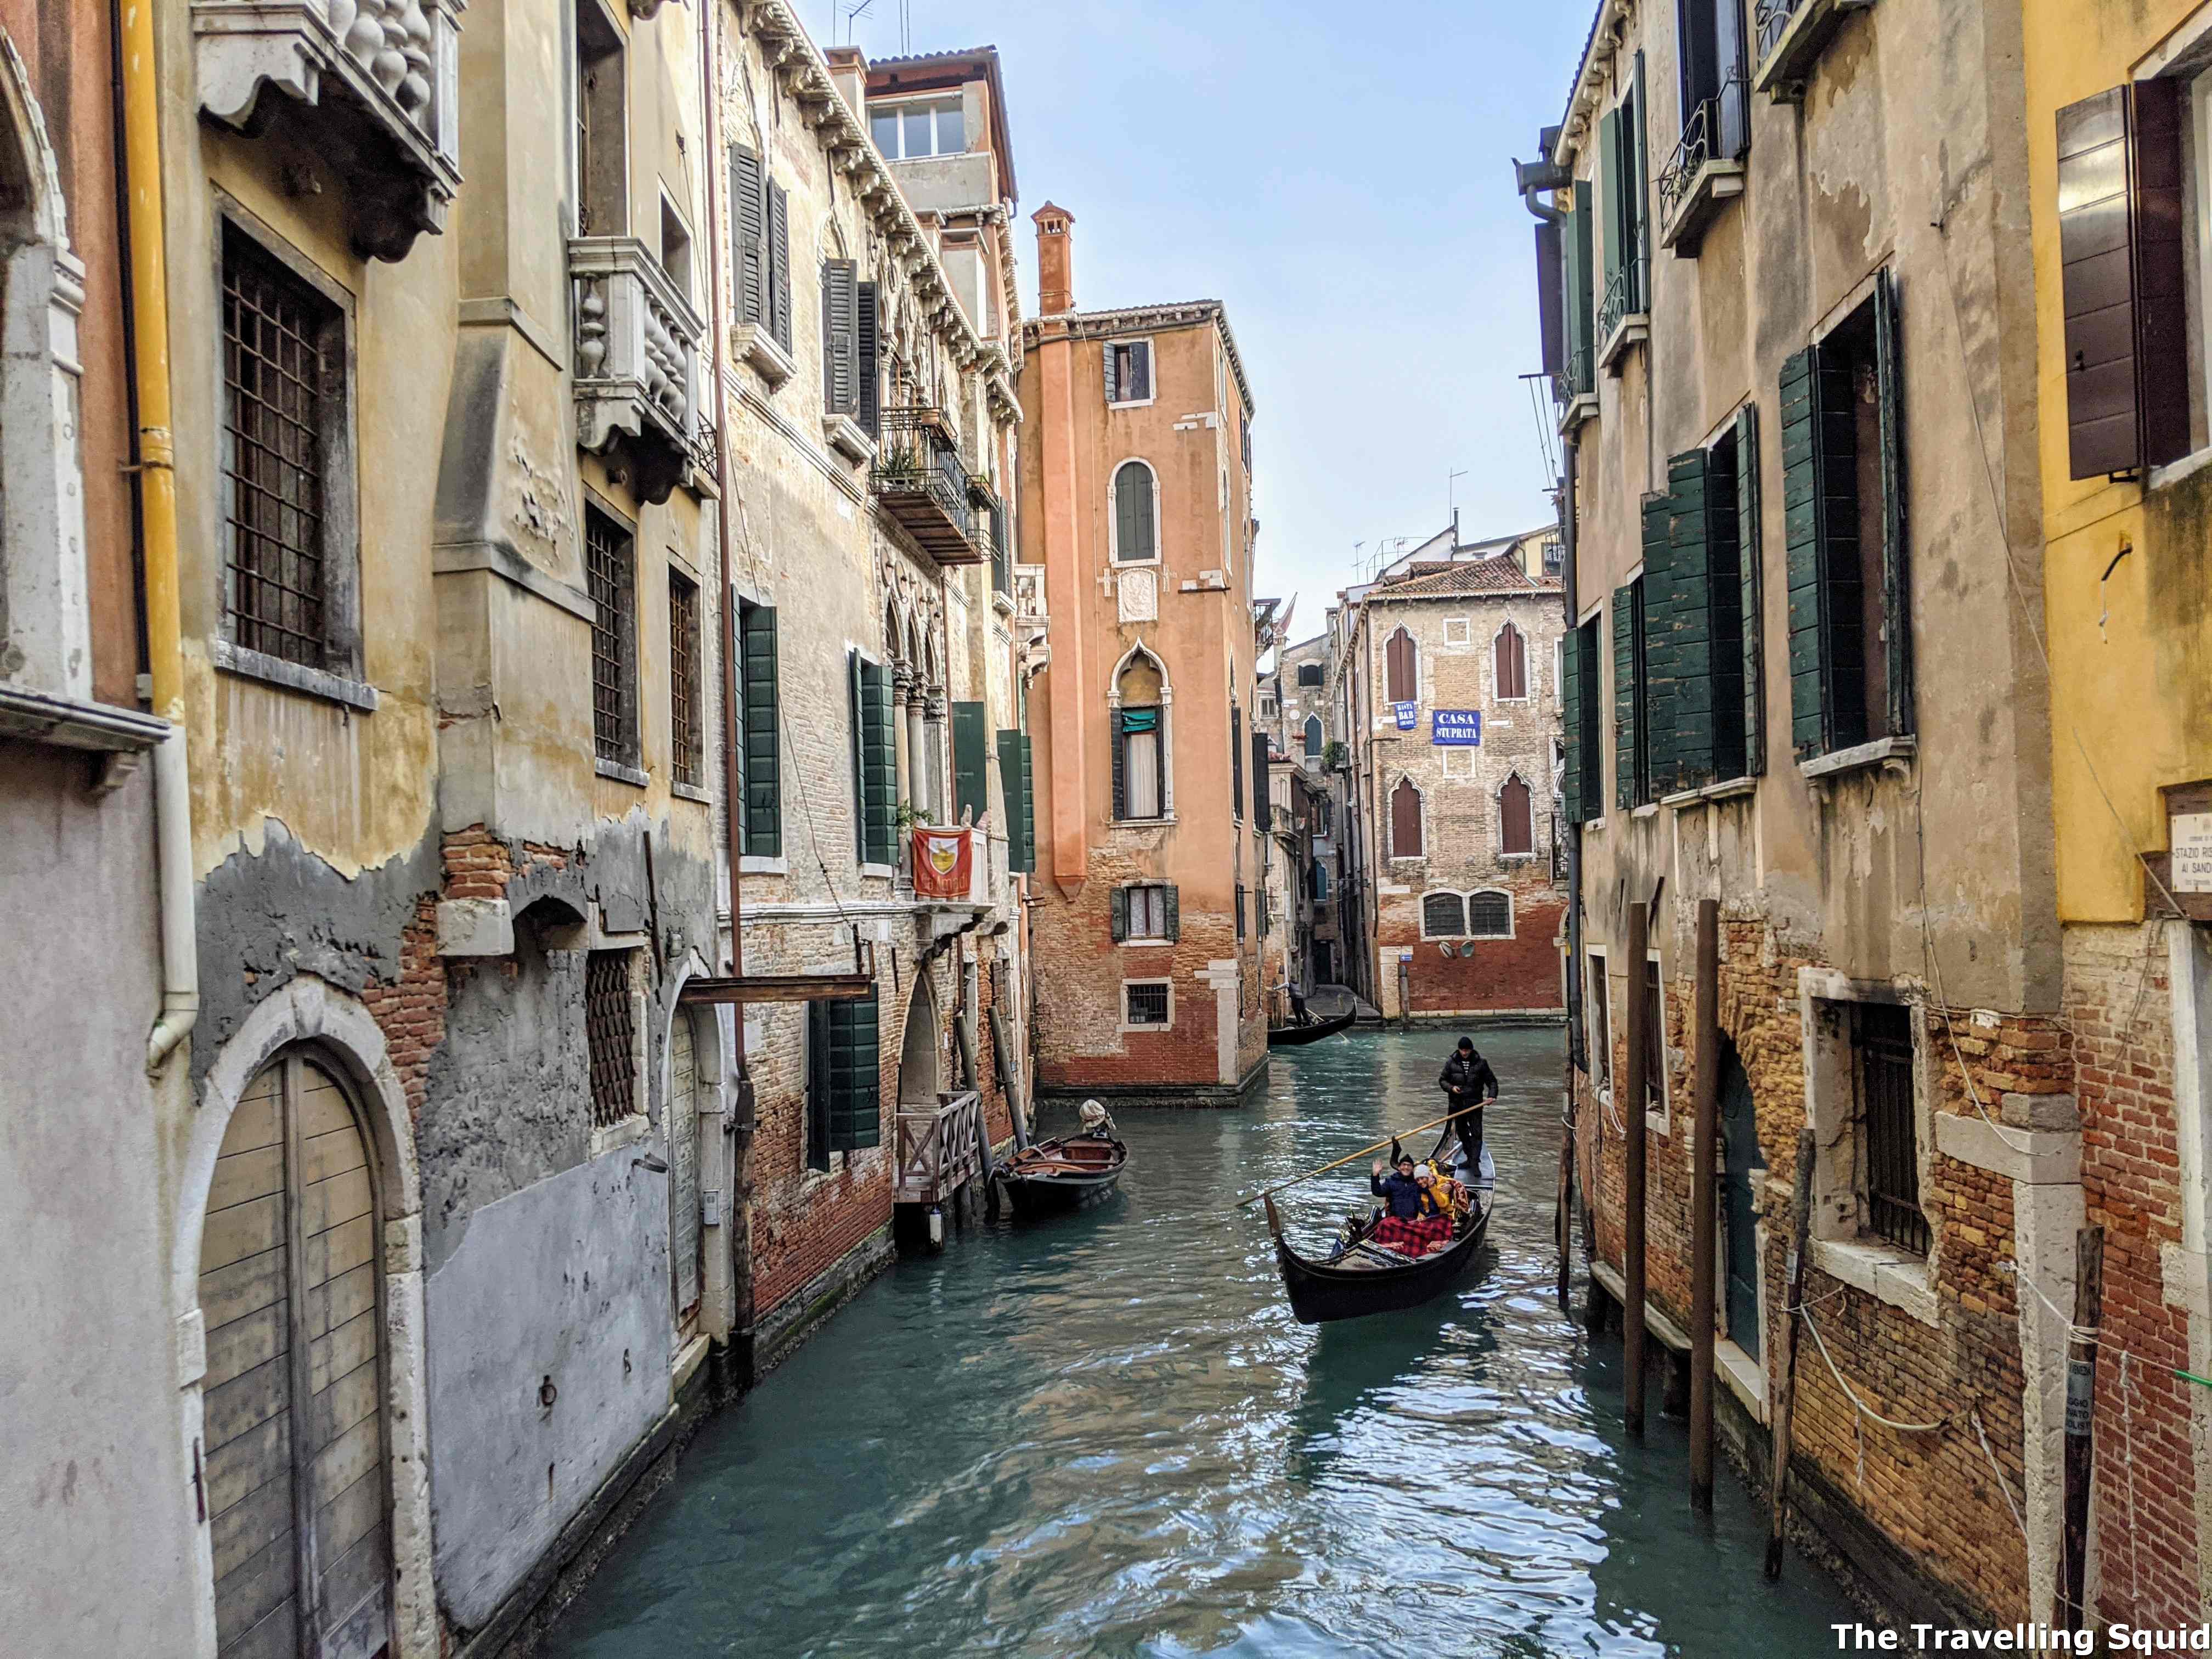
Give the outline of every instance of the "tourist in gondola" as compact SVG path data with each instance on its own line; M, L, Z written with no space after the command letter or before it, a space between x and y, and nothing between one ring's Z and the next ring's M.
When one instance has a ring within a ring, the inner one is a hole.
M1374 1194L1384 1199L1387 1207L1370 1236L1373 1243L1416 1256L1441 1243L1449 1243L1452 1232L1452 1216L1437 1194L1433 1176L1418 1176L1413 1158L1394 1146L1395 1168L1386 1177L1384 1162L1376 1159L1371 1170L1370 1188Z

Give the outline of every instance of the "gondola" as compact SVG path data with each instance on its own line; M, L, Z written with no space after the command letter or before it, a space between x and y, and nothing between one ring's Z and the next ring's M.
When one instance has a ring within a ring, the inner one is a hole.
M1269 1028L1267 1040L1269 1048L1300 1046L1317 1042L1348 1029L1357 1018L1357 1007L1336 1017L1317 1020L1307 1024Z
M1127 1146L1115 1139L1079 1134L1065 1139L1046 1140L1017 1152L996 1170L996 1177L1004 1184L1017 1215L1028 1216L1067 1211L1113 1189L1127 1160Z
M1272 1195L1266 1199L1266 1212L1275 1244L1280 1273L1297 1322L1311 1326L1419 1306L1442 1294L1462 1276L1480 1253L1495 1200L1487 1201L1447 1250L1420 1258L1405 1259L1378 1247L1363 1244L1357 1236L1332 1261L1314 1261L1299 1255L1287 1243Z

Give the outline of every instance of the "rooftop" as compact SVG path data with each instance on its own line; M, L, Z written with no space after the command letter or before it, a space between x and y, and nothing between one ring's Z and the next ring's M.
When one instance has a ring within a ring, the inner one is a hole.
M1467 595L1552 593L1563 592L1561 580L1547 575L1531 578L1511 557L1498 556L1487 558L1413 564L1404 576L1379 584L1367 596L1373 600Z

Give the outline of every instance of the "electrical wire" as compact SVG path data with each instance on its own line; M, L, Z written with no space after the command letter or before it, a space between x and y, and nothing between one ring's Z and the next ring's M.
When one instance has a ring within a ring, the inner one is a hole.
M1887 1417L1869 1407L1845 1378L1831 1354L1817 1325L1808 1309L1801 1306L1796 1312L1813 1337L1833 1377L1847 1400L1863 1418L1900 1432L1931 1433L1942 1431L1953 1420L1948 1415L1929 1423L1904 1422Z
M2008 1481L1996 1458L1983 1425L1978 1407L1970 1408L1968 1417L2008 1507L2024 1540L2029 1537L2022 1510L2014 1500Z

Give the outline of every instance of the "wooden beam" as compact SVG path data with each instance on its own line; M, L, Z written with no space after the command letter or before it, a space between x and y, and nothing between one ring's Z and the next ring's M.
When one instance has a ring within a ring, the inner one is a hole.
M1647 1184L1647 1095L1650 1083L1648 1050L1650 1010L1646 985L1649 911L1638 902L1627 907L1626 1054L1620 1104L1626 1133L1624 1276L1626 1285L1624 1333L1625 1420L1628 1434L1641 1441L1645 1432Z
M865 974L762 975L719 978L698 977L685 982L678 1001L690 1005L759 1004L864 1000L874 990L873 978Z
M1692 1509L1709 1513L1713 1504L1713 1395L1717 1288L1718 1075L1722 1033L1719 1024L1719 904L1707 898L1698 902L1692 1025L1694 1132L1691 1198L1692 1237L1690 1414L1690 1494Z

